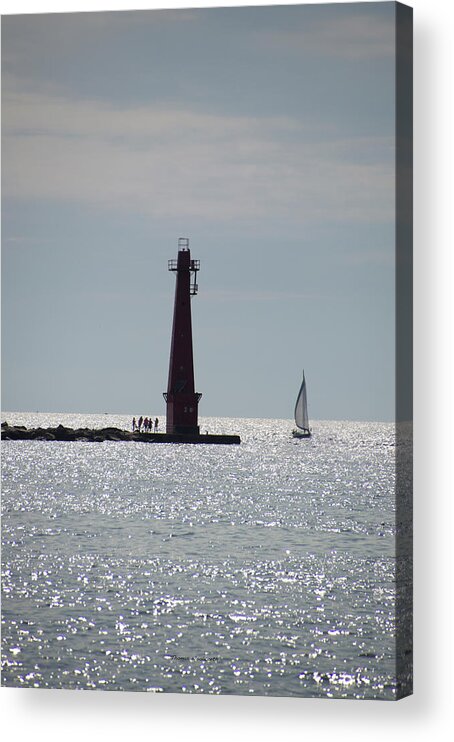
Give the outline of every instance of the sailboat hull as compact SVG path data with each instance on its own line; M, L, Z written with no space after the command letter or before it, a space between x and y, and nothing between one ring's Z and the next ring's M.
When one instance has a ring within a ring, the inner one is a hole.
M292 434L294 438L310 438L311 436L311 432L307 430L294 430L293 429Z

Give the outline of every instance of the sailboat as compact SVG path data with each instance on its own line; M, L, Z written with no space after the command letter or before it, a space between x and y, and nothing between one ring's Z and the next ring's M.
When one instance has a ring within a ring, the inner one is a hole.
M303 380L297 397L294 416L297 429L292 432L293 437L298 438L308 438L311 436L311 432L309 428L309 422L307 409L307 405L306 382L303 370Z

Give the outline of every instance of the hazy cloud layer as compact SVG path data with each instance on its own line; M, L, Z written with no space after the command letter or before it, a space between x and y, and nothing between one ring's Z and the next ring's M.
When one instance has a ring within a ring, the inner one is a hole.
M204 219L277 218L286 218L299 222L315 219L389 220L392 216L393 155L392 142L382 138L358 140L336 139L332 132L307 132L299 121L283 116L264 117L218 116L184 108L168 108L160 106L117 107L94 101L73 101L56 95L6 91L4 95L3 138L3 195L17 198L69 200L142 213L163 219L174 214Z
M310 56L334 58L352 60L369 60L381 57L388 57L394 54L395 44L395 37L390 32L390 26L389 19L380 19L364 13L351 13L345 17L333 15L313 20L304 28L292 28L284 30L272 30L258 32L255 38L258 45L262 45L270 50L276 50Z

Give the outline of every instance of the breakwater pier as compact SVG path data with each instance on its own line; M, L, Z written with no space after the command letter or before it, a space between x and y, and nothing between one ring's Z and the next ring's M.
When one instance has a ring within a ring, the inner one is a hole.
M1 436L3 440L23 440L100 442L109 441L124 442L161 443L216 444L240 444L240 437L236 435L210 434L190 434L141 432L137 431L132 432L113 427L99 428L101 429L79 428L75 429L61 425L47 428L28 428L24 426L10 426L6 421L1 424Z

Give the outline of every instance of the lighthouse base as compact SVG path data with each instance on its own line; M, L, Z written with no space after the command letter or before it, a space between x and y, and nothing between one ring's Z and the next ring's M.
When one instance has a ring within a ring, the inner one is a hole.
M187 426L183 425L167 424L166 429L166 434L169 435L197 436L200 435L200 427L197 425L193 425Z

